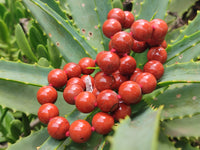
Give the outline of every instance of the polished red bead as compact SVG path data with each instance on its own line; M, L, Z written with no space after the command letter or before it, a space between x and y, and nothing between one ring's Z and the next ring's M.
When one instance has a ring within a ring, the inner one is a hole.
M75 99L75 103L76 107L80 112L85 113L89 113L93 111L95 109L96 99L95 95L90 92L86 91L84 92L82 92L77 95Z
M97 97L97 106L104 112L111 112L117 109L118 108L119 100L117 96L117 92L116 94L113 90L105 90L101 92L100 92L98 96Z
M111 131L114 124L114 120L112 116L107 113L101 112L98 113L93 116L92 123L92 125L95 129L96 132L100 134L104 134L103 135L107 134Z
M63 68L63 69L67 75L69 79L70 78L75 77L80 77L81 75L81 68L78 64L71 62L69 63L67 63Z
M79 143L83 143L87 142L90 138L92 133L91 126L87 121L83 120L77 120L73 122L70 126L69 131L70 137L74 142Z
M72 84L67 86L66 87L63 92L63 97L65 101L69 104L74 105L75 103L75 97L80 93L84 91L82 87L80 85L76 84Z
M151 25L148 21L143 19L138 19L140 20L137 20L132 24L131 29L132 34L133 38L139 41L147 41L150 37L151 39L153 29Z
M138 75L139 75L143 72L140 68L136 68L134 72L131 76L130 79L131 81L135 81Z
M141 88L143 93L145 94L153 92L156 88L157 84L157 81L155 77L151 73L143 72L145 73L141 73L136 79L136 81L140 86Z
M56 117L53 118L53 120L52 118L48 124L47 129L50 136L55 139L60 140L65 139L66 137L66 132L68 132L70 127L70 125L67 119L63 117L59 116Z
M94 69L89 69L86 67L95 67L95 61L92 59L88 57L83 57L85 58L80 59L79 63L78 63L81 68L82 75L83 74L87 74L88 75L93 73L94 71Z
M118 20L121 24L122 26L124 23L125 19L125 15L123 10L119 8L114 8L110 10L107 15L107 19L114 19Z
M154 47L150 48L147 54L147 58L149 61L152 60L157 60L161 62L162 64L166 62L167 58L167 54L166 50L162 47L158 46L160 47Z
M103 23L102 30L105 36L109 38L110 38L116 33L122 30L122 27L119 21L115 19L109 19L107 20Z
M125 81L125 82L121 84L119 88L118 93L121 97L121 99L124 103L129 104L139 103L137 102L140 101L141 99L142 92L140 87L139 84L135 83L137 82L131 81Z
M112 49L113 47L116 51L116 53L129 53L131 51L133 43L133 40L130 34L124 31L119 31L121 32L117 32L112 38L111 41Z
M84 90L85 90L86 86L84 82L82 82L84 81L80 79L82 78L77 77L73 77L69 79L66 86L73 85L71 84L76 84L80 85L83 89Z
M132 75L136 68L136 62L134 58L128 55L129 56L125 56L120 59L120 63L119 70L120 74L125 75L123 76L127 76Z
M120 59L118 55L110 51L105 51L107 52L102 53L98 60L98 65L101 70L106 74L111 74L117 70L118 70L118 69L120 65Z
M60 88L64 86L65 84L66 86L67 80L68 78L66 74L63 70L59 69L53 69L53 70L49 72L48 76L48 80L49 84L50 84L54 87L56 88Z
M127 105L123 103L120 103L118 109L114 111L113 116L116 121L120 121L118 120L123 119L127 116L130 116L131 114L131 109L130 105Z
M57 99L57 97L58 95L56 90L51 86L44 86L40 88L37 93L37 99L40 104L51 103L55 103Z
M133 14L129 11L124 11L125 16L125 20L123 25L123 29L124 27L125 29L130 28L133 23L135 19Z
M144 41L138 41L134 39L133 38L133 42L132 51L134 51L136 53L141 53L145 51L148 47L147 43Z
M38 117L41 122L45 124L47 124L51 118L52 119L54 117L58 116L59 115L59 111L56 105L55 105L51 103L48 103L41 105L38 111Z
M148 72L154 75L158 81L161 77L162 77L164 73L164 69L163 64L156 60L153 60L149 61L144 65L143 70L144 72Z

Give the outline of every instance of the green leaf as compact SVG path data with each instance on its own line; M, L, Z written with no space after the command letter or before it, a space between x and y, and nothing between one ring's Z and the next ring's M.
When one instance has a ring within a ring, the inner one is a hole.
M31 27L29 30L29 35L30 43L33 47L35 51L36 49L39 44L41 44L45 45L45 41L44 43L42 36L39 31L38 31L36 27L32 26Z
M1 28L0 33L0 40L8 44L9 44L9 39L10 41L9 35L10 37L9 32L9 31L6 24L3 20L0 19L0 30Z
M48 137L49 136L46 128L44 128L40 130L31 134L30 136L23 138L22 138L14 144L8 146L7 150L20 150L24 149L31 150L36 150Z
M200 129L199 131L200 125L200 116L199 114L197 115L193 115L195 116L180 119L168 120L162 122L162 127L165 133L166 134L171 137L196 137L197 140L200 136Z
M121 1L122 0L113 0L112 2L113 8L119 8L123 10L123 5Z
M103 37L103 40L104 50L108 50L108 46L110 39L106 37L103 33L102 28L104 22L106 21L108 12L112 9L111 0L93 0L95 1L95 5L96 11L100 25L100 26L97 27L100 29L102 37ZM99 50L98 51L99 53Z
M90 56L93 58L97 57L96 56L96 51L87 43L83 37L79 35L77 31L66 21L58 14L55 12L49 7L40 1L36 0L32 1L28 0L24 0L25 5L27 6L36 18L37 20L43 28L44 30L49 36L52 40L55 45L57 46L61 53L63 57L66 61L71 61L77 63L78 63L81 58Z
M40 66L49 67L50 66L49 62L46 58L42 57L41 57L38 62L38 63Z
M40 86L48 85L47 77L49 72L54 68L48 68L42 67L36 64L32 65L31 64L27 64L20 62L16 62L6 61L1 59L0 62L0 79L7 80L9 80L17 82L21 82L21 83L33 85Z
M199 96L200 98L199 91L199 86L200 84L191 84L187 83L189 84L174 84L169 86L167 90L166 90L161 94L153 98L149 99L148 100L147 102L155 107L160 107L158 106L164 105L164 107L161 114L161 120L178 118L182 118L186 116L192 116L192 115L200 113L200 109Z
M199 43L195 45L194 45L191 47L187 49L179 55L177 56L176 56L166 63L165 65L170 65L176 63L182 63L187 62L198 59L198 58L200 55L200 50L199 52L200 47L200 43Z
M163 86L176 83L200 83L200 78L199 74L200 68L200 62L187 62L185 63L181 63L175 64L168 66L165 67L165 71L164 74L158 83L159 86Z
M19 120L16 119L10 122L11 126L10 124L10 129L12 136L16 139L18 139L22 132L22 122Z
M7 10L7 9L3 3L0 3L0 18L1 16L2 20L4 15Z
M37 44L37 49L36 50L39 57L39 58L43 57L47 59L49 59L48 53L46 48L43 44L39 44L38 46Z
M62 60L60 56L60 53L56 46L52 43L50 42L52 41L48 40L47 43L48 52L49 58L50 61L52 66L55 68L60 68L60 67Z
M186 25L186 28L180 32L179 36L177 38L174 42L175 43L178 41L182 40L185 36L189 36L195 33L196 31L197 33L200 29L200 27L198 25L200 22L200 13L198 10L197 15L194 19L194 20L187 22L189 23L187 27Z
M164 133L163 130L161 130L159 136L158 150L162 150L160 149L165 150L176 150L176 147L175 149L174 145Z
M141 8L142 3L143 5L143 0L136 0L132 1L132 10L131 11L133 15L134 13L135 20L137 18Z
M154 15L154 18L157 18L164 19L165 15L165 12L167 8L168 4L168 1L170 0L163 0L165 1L157 0L144 0L141 6L140 7L140 12L137 18L138 19L145 19L149 21L151 20Z
M198 42L199 44L200 39L198 37L200 36L200 32L199 31L195 33L190 36L183 36L185 37L181 40L177 42L172 45L168 45L167 49L166 49L168 54L168 58L167 62L168 62L175 57L178 56L185 51L191 47L195 46Z
M160 108L157 110L151 110L150 108L135 118L131 121L129 117L126 117L124 121L123 119L118 125L114 127L115 132L113 136L114 137L109 137L109 141L111 142L111 149L114 150L119 150L123 149L130 150L136 149L137 150L144 150L148 149L148 150L152 149L153 150L157 148L159 131L159 123L160 115L162 108ZM123 138L123 143L122 141Z
M95 12L98 8L95 7L95 1L93 0L89 1L81 0L76 0L76 2L73 0L67 0L74 23L75 26L80 30L80 34L86 37L88 43L95 49L99 52L103 50L104 50L102 39L101 31L101 28L99 28L98 13ZM80 15L80 14L84 14L85 15Z
M142 53L136 53L134 54L134 58L136 61L137 67L143 69L144 64L148 61L147 58L148 49L146 50Z
M40 87L33 86L15 82L3 80L0 80L0 85L4 85L5 86L0 86L0 93L1 97L0 99L0 103L2 106L10 108L15 111L21 111L27 114L32 114L37 115L38 110L40 106L40 105L37 100L36 96L38 91ZM60 116L63 116L71 112L75 107L74 105L70 105L65 102L63 98L63 94L62 92L58 92L58 98L55 104L59 109L60 113Z
M16 27L15 32L16 40L18 45L21 50L27 57L33 61L38 61L36 57L31 49L31 48L28 42L22 29L20 25L18 24Z

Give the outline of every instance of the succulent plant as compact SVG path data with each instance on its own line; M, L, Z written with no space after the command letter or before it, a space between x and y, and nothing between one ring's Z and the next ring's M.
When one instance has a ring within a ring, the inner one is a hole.
M161 79L159 79L156 90L149 94L144 95L141 102L132 106L132 112L131 117L127 117L115 125L112 132L105 136L101 135L97 133L93 133L91 138L88 142L81 144L74 143L70 138L63 140L55 140L49 136L46 127L30 133L26 132L29 136L21 138L15 143L8 146L8 150L25 149L36 149L36 147L43 149L112 149L116 150L127 149L135 149L139 150L152 149L160 149L164 150L181 148L186 149L197 149L200 135L199 129L200 125L200 97L199 91L200 83L200 65L199 60L200 52L199 48L200 36L199 26L200 20L200 15L198 11L196 17L185 26L169 31L166 37L168 58L164 64L165 72ZM103 23L106 19L108 12L114 7L122 7L121 1L101 0L62 0L58 1L48 0L23 0L24 5L37 21L43 30L39 35L40 27L32 26L29 31L29 38L26 37L20 25L15 25L15 32L18 46L29 61L31 63L25 63L20 60L16 62L4 59L0 59L0 102L1 106L0 111L0 121L2 124L0 131L7 126L8 122L6 119L12 120L12 129L7 131L4 135L12 134L13 138L22 134L15 134L18 130L22 130L18 121L14 120L7 110L9 108L15 112L19 111L23 112L22 115L31 115L36 116L40 105L37 101L36 94L39 88L48 84L47 76L50 71L55 68L61 68L65 62L73 62L77 63L82 57L90 57L95 59L97 53L104 50L108 50L108 45L109 39L103 35L102 28ZM166 11L175 12L177 11L179 15L183 14L195 2L185 0L181 2L177 0L133 0L131 13L138 19L152 20L154 18L164 19L170 26L176 21L174 17L168 15ZM78 119L84 119L90 122L95 113L85 114L81 113L73 106L66 103L62 96L62 92L58 92L58 99L56 103L60 111L60 115L66 117L70 123ZM142 68L147 61L146 52L131 54L137 62L137 67ZM41 34L44 30L45 35ZM11 139L10 142L16 141ZM43 64L47 61L47 65ZM24 121L26 122L26 116Z

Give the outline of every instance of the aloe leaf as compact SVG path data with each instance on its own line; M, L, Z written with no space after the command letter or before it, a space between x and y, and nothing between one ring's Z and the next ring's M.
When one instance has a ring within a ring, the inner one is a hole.
M175 64L168 66L166 66L164 75L162 77L158 83L159 86L163 86L176 83L200 83L200 78L199 73L200 67L199 62L188 62L184 63L181 63Z
M0 19L0 30L1 28L0 33L0 37L1 41L5 42L5 43L9 44L9 39L10 41L9 35L9 31L7 27L5 22L4 21Z
M192 116L195 114L196 114L200 113L199 94L199 86L200 84L185 84L181 83L183 84L174 84L169 86L167 90L166 90L161 94L153 98L146 99L146 102L155 107L159 107L160 105L164 105L164 107L161 114L161 120L178 118L182 118L186 116Z
M46 48L43 44L39 44L38 46L37 44L37 49L36 50L39 57L39 58L43 57L47 59L49 58L48 53Z
M0 80L0 89L0 93L1 97L0 99L0 103L2 106L10 108L15 111L21 111L27 114L32 114L37 115L38 110L40 106L40 105L37 100L36 95L40 87L33 86L15 82L3 80ZM58 92L58 98L55 104L59 108L60 112L60 116L63 116L69 113L73 110L75 106L74 105L70 105L65 102L63 98L62 92Z
M137 67L143 69L144 64L148 61L147 59L147 55L148 49L146 50L142 53L135 53L134 56L133 56L136 61Z
M10 124L10 129L12 136L16 139L18 139L22 132L22 122L19 120L16 119L10 122L11 126Z
M67 0L66 2L68 3L70 10L74 23L75 26L80 30L80 34L86 37L88 43L91 45L99 52L103 50L105 50L102 44L103 44L102 39L101 30L99 27L98 14L94 11L99 8L96 8L95 5L95 1L93 0L89 1L81 0L76 0L76 2L73 0Z
M33 47L35 51L36 50L38 45L41 44L45 45L45 41L44 43L42 36L39 31L38 31L36 27L32 26L29 30L29 35L30 43Z
M102 28L104 22L106 21L108 12L113 8L111 4L111 0L94 0L95 2L95 8L97 9L95 9L99 20L100 26L98 26L101 32L103 39L104 50L108 50L108 46L110 39L106 37L103 33Z
M200 29L200 27L198 25L200 22L200 13L198 10L197 15L194 19L195 20L189 21L188 22L188 26L183 30L182 30L177 38L174 42L175 44L178 40L179 41L186 36L188 36L194 34L194 33L199 31Z
M0 18L1 16L2 20L4 15L7 10L7 9L3 3L0 3Z
M176 150L175 146L174 146L167 136L164 134L163 130L161 130L159 136L158 150L162 150L160 149L165 150Z
M14 144L8 146L7 150L19 150L23 149L32 150L36 150L48 137L49 136L46 128L44 128L40 130L29 135L28 137L22 138L19 140Z
M140 12L137 18L138 19L142 19L151 20L154 15L154 18L157 18L164 19L165 15L165 10L167 9L168 3L169 0L162 1L160 0L144 0L144 1L140 7Z
M1 59L0 62L0 71L1 69L0 79L7 80L15 81L16 82L20 82L26 84L34 85L37 86L41 86L48 85L47 77L49 72L54 68L48 68L42 67L36 64L35 65L27 64L20 62L16 62L6 61Z
M136 149L139 150L143 150L148 149L148 150L152 149L153 150L157 148L158 143L159 127L159 123L160 115L162 108L160 108L157 110L153 110L149 108L144 112L132 120L128 117L127 117L123 120L115 127L114 128L115 133L112 137L108 137L111 145L111 149L114 150L119 150L123 149L130 150ZM122 139L126 139L122 141Z
M43 57L41 57L38 62L38 65L45 67L49 67L50 65L49 61L45 58Z
M174 57L175 58L173 58L168 62L164 65L170 65L176 63L182 63L187 62L198 59L198 58L200 55L200 50L199 52L200 47L200 43L199 43L195 45L194 45L191 47L187 49L179 55Z
M16 40L18 45L21 50L27 57L33 61L37 61L37 59L32 50L31 49L31 48L27 40L23 31L23 30L19 24L16 26L15 32Z
M49 36L52 40L55 45L57 46L61 53L63 57L66 61L71 61L77 63L78 63L81 58L90 56L93 58L97 57L96 56L96 51L87 43L83 37L79 35L77 31L72 27L68 21L64 20L60 15L55 12L49 7L40 1L36 0L32 1L28 0L24 0L25 5L29 8L32 13L43 28L44 30Z
M136 0L132 1L132 10L131 11L133 15L134 13L135 20L137 18L140 11L141 6L143 2L143 0Z
M68 17L67 19L66 15L62 10L59 5L59 1L49 0L40 0L45 3L50 7L57 13L62 17L63 17L63 18L68 20Z
M48 52L49 58L50 61L52 66L55 68L60 68L61 62L62 60L60 56L60 53L56 46L52 43L50 42L52 41L48 40L47 43Z
M113 0L112 3L113 8L119 8L123 10L123 5L121 1L122 0Z
M196 137L198 139L199 136L200 138L200 129L199 131L200 125L200 116L199 114L191 117L188 117L180 119L169 120L163 121L161 125L162 125L163 130L165 133L166 134L171 137Z

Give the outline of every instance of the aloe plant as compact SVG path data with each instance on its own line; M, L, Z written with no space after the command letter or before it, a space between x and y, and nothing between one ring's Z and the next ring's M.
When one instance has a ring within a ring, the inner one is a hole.
M62 140L55 140L48 135L45 125L37 131L33 130L27 137L21 137L16 143L8 145L8 150L25 149L33 149L40 148L40 150L46 149L50 150L57 149L61 150L66 149L112 149L116 150L120 149L135 149L139 150L150 149L152 150L159 149L167 150L180 148L185 149L198 149L198 140L200 136L199 127L200 127L199 118L200 108L198 87L200 86L200 80L199 76L200 70L199 58L200 54L199 48L200 36L199 26L197 26L200 22L200 14L198 13L194 20L189 22L189 24L168 33L166 38L168 42L167 53L168 51L168 59L165 65L165 72L162 78L158 82L156 90L149 94L144 95L141 102L132 106L132 115L122 120L113 127L113 131L105 136L100 135L94 132L90 140L86 143L82 144L78 144L74 142L69 138ZM1 96L0 101L1 106L0 110L0 120L2 124L0 128L1 135L13 134L12 139L8 142L12 143L18 138L21 132L13 133L22 130L19 122L12 117L6 109L10 108L14 112L20 111L26 116L30 115L37 116L37 111L39 107L36 97L36 93L39 88L48 84L47 79L48 72L54 68L58 68L62 66L60 61L67 62L77 62L84 57L90 57L95 59L97 53L103 50L108 50L108 45L109 39L104 36L101 28L104 21L106 20L107 14L113 7L121 7L121 1L101 0L93 0L89 1L81 0L62 0L58 1L40 0L22 0L25 6L37 21L48 37L40 36L35 37L40 31L35 26L31 26L29 38L26 38L19 25L15 26L15 34L22 40L17 42L22 51L32 62L28 64L21 61L13 62L3 59L0 60L0 92ZM172 16L167 15L166 11L178 11L179 16L195 2L190 1L188 5L179 6L180 0L161 1L159 0L134 0L132 3L132 12L138 20L141 18L148 20L155 18L165 19L170 24L174 23L174 18L169 18ZM92 116L96 113L84 114L79 112L74 106L66 104L62 97L62 92L58 92L59 95L56 104L61 112L60 116L65 116L71 124L74 120L81 119L87 119L90 123ZM146 53L131 55L136 59L138 67L142 68L145 62L147 62ZM7 119L12 121L11 125L4 130L8 123ZM44 65L46 61L48 65ZM14 124L11 130L12 123ZM1 136L2 139L6 137ZM31 42L30 46L28 41Z

